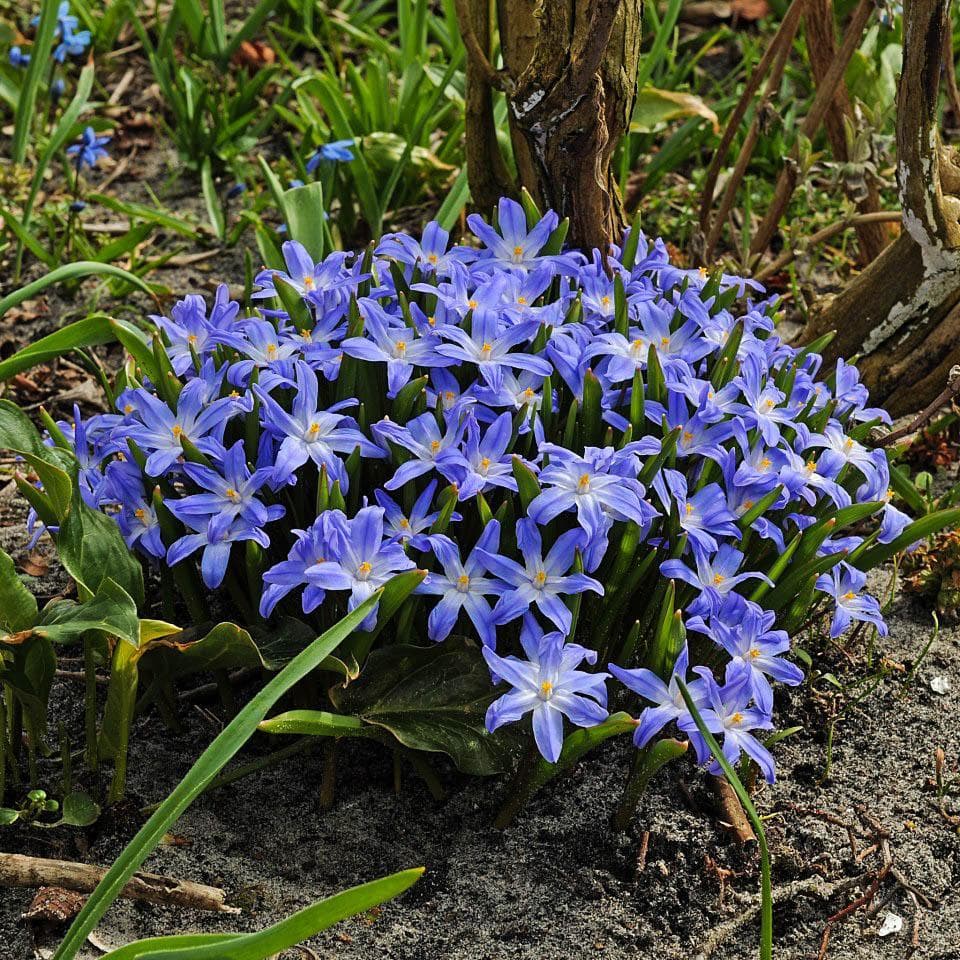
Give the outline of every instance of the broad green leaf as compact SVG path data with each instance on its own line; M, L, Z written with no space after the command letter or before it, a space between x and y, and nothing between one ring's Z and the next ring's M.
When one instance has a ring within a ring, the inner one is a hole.
M62 804L62 815L61 822L72 826L85 827L94 823L100 814L100 807L89 795L81 791L73 791L65 797Z
M483 775L501 772L510 766L510 748L502 738L487 733L484 724L486 708L496 695L490 684L489 671L478 647L462 638L451 638L443 643L428 647L399 644L377 649L370 653L360 677L345 688L335 686L329 694L340 713L351 714L388 731L403 745L411 749L447 753L464 772Z
M716 132L720 131L717 114L698 97L693 94L647 87L638 92L630 127L630 133L649 133L655 131L660 125L676 119L698 116L708 120Z
M13 560L5 551L0 550L0 628L9 633L16 633L30 628L36 623L38 615L37 601L31 592L24 584L17 573Z
M49 456L51 450L43 444L40 434L28 416L13 403L5 399L0 399L0 448L22 454L30 453L39 457Z
M290 239L302 244L311 258L318 262L323 258L325 247L325 233L324 224L325 210L322 184L315 182L288 190L283 195L283 210L285 214Z
M59 643L65 643L80 639L87 632L97 630L119 638L136 650L139 640L139 624L135 604L129 593L107 576L100 584L95 595L84 603L78 603L68 600L53 600L42 611L37 625L31 628L31 633Z
M256 731L259 724L282 696L311 672L362 622L379 599L378 591L310 645L279 673L243 708L206 749L188 773L126 847L101 881L71 925L53 960L72 960L91 932L133 874L183 812Z
M76 492L73 503L56 537L58 553L65 568L78 585L78 591L82 599L95 595L101 584L108 576L131 596L138 608L144 601L143 571L139 562L128 549L115 521L102 512L89 508ZM134 644L139 635L134 633Z

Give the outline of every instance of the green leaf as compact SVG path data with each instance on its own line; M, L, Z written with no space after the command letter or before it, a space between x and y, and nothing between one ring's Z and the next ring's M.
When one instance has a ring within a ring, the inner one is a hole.
M352 888L322 900L259 932L248 934L191 934L142 940L109 953L102 960L267 960L345 919L365 912L401 894L420 879L424 868L414 868Z
M95 595L91 599L79 604L69 600L53 600L42 610L38 623L30 631L35 634L59 643L64 643L80 639L87 631L98 630L118 638L135 647L139 644L139 623L136 606L129 593L108 577L102 580Z
M322 184L318 181L285 191L283 195L283 207L290 239L301 243L314 261L318 262L324 257L325 245L324 201Z
M485 711L495 695L491 688L488 669L478 647L463 638L451 638L443 643L428 647L399 644L374 650L369 656L359 679L344 688L335 686L330 692L331 700L341 713L354 715L391 733L403 745L411 749L447 753L465 773L484 775L502 772L510 766L510 750L501 738L487 733L484 724Z
M62 804L62 815L61 822L68 825L80 827L89 826L95 822L99 816L101 811L99 805L87 794L81 791L74 791L65 797Z
M0 448L22 454L32 454L38 457L50 456L50 449L43 444L40 434L28 416L9 400L0 399Z
M71 925L53 960L72 960L91 932L133 874L183 812L256 731L259 724L278 700L329 656L363 620L379 599L379 590L305 649L253 697L202 754L188 773L127 846L101 881Z
M859 570L867 571L878 566L915 542L931 536L943 529L960 527L960 508L953 508L928 514L909 524L895 540L888 544L880 544L866 551L854 560L854 564Z
M58 21L59 0L42 0L39 22L30 51L31 57L23 82L15 115L15 125L11 149L11 158L15 164L24 164L31 128L37 117L36 100L43 75L47 71Z
M630 127L630 133L653 133L659 126L675 119L697 116L709 120L716 133L720 130L717 114L698 97L693 94L647 87L638 92Z
M200 169L201 179L201 188L207 211L208 219L216 237L220 240L224 239L226 231L223 211L214 181L210 156L205 156Z
M0 625L7 633L15 633L29 629L36 623L38 615L38 606L35 597L23 583L18 575L12 558L0 548Z
M357 717L318 710L300 709L283 713L262 722L259 727L262 731L273 734L294 734L320 736L372 736L376 728L367 725Z
M77 348L83 348L112 342L117 339L109 318L102 315L96 315L70 324L32 343L0 362L0 381L9 379L15 375L54 358L62 356Z
M96 595L101 584L109 577L129 594L139 608L144 602L143 572L140 563L131 553L126 545L115 521L106 515L89 507L75 491L73 503L56 537L58 553L66 570L77 583L81 599Z
M139 277L115 265L91 261L78 261L57 268L35 281L17 290L0 300L0 317L17 305L36 296L54 284L93 275L102 275L120 278L153 297L152 289Z

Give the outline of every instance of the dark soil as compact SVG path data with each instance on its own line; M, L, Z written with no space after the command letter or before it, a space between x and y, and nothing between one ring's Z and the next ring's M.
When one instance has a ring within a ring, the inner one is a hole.
M101 923L84 960L138 937L170 932L260 928L336 890L409 866L426 865L426 875L407 895L372 915L345 922L310 943L316 956L357 960L379 957L407 960L600 957L735 958L756 956L758 863L755 847L730 843L699 770L685 760L657 776L625 835L609 826L630 754L626 743L612 744L542 792L506 831L490 826L506 789L500 781L470 780L444 770L450 797L436 803L410 768L403 769L401 794L394 794L392 763L383 748L344 742L340 751L336 806L325 812L319 802L321 755L318 749L201 797L145 865L149 870L224 887L244 913L229 917L120 900ZM776 957L785 960L818 957L828 920L878 884L873 899L834 924L825 956L832 958L960 958L960 840L956 819L960 729L955 719L960 697L960 630L942 631L910 681L910 671L931 635L929 615L905 599L890 612L891 636L877 647L871 669L864 649L819 651L817 663L847 686L847 699L822 677L782 700L782 726L803 725L803 730L778 746L779 781L757 792L774 859ZM163 798L219 729L218 704L183 707L183 733L174 735L152 714L138 721L131 750L130 801L87 830L7 828L0 835L1 849L108 864L143 821L140 806ZM33 891L4 889L0 894L0 941L9 960L48 955L58 936L20 919ZM55 691L54 720L79 721L79 684L64 680ZM946 754L945 778L955 780L941 813L931 781L937 746ZM835 728L829 779L824 780L830 719L847 704ZM889 913L904 920L900 932L877 936ZM933 678L947 678L949 690L939 695L929 686ZM894 867L883 872L885 847ZM273 741L252 747L263 752L277 745ZM309 957L293 949L284 958Z

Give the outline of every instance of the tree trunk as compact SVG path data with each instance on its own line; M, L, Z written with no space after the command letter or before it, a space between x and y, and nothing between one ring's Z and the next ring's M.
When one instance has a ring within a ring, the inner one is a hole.
M941 144L936 120L945 33L950 29L949 0L907 0L904 6L904 62L898 90L897 127L898 174L905 232L845 289L810 320L804 337L811 338L833 329L838 334L827 352L827 360L854 353L862 355L858 364L875 400L883 403L894 416L920 409L944 388L951 365L960 362L960 155Z
M585 249L605 249L611 241L619 242L624 226L623 211L611 163L613 152L628 126L634 103L640 52L642 0L497 0L500 40L505 69L498 71L491 66L481 26L489 21L489 0L457 0L458 14L474 75L486 79L483 95L489 103L492 90L500 88L507 96L517 181L510 193L525 187L540 205L570 219L569 243ZM494 130L478 109L467 117L468 176L475 203L489 206L493 150L497 148Z

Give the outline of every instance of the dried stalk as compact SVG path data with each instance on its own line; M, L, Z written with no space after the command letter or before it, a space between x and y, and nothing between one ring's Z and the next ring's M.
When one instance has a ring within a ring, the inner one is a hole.
M106 868L81 863L32 857L16 854L0 853L0 886L33 888L46 886L59 887L84 893L92 892L107 872ZM231 914L240 913L239 908L226 904L226 892L219 888L148 873L135 873L119 895L131 899Z

